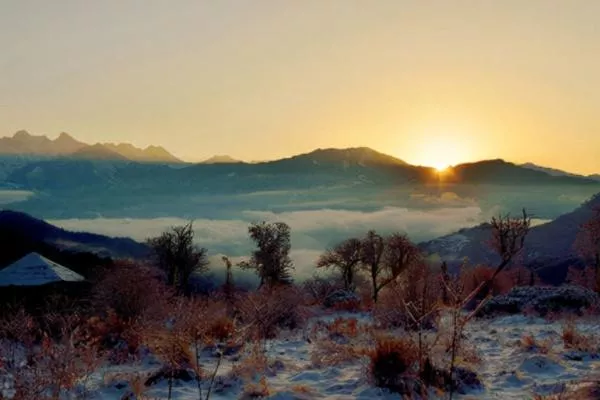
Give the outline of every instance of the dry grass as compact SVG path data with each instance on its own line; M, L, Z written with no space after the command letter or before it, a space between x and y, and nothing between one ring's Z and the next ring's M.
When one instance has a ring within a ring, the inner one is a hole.
M333 336L338 335L343 336L348 338L352 338L356 337L359 333L359 327L358 322L356 318L344 318L338 317L332 322L326 325L326 328L329 333L329 336Z
M536 352L542 354L548 354L551 350L553 346L553 342L550 338L545 340L538 340L531 334L525 334L521 339L521 346L525 351L532 352Z
M589 381L580 382L567 385L560 393L558 393L547 395L534 394L531 398L534 400L592 400L600 398L600 383L596 380L591 380Z
M269 396L271 392L268 386L266 378L262 376L257 383L252 382L247 384L246 385L240 398L241 400L250 399L264 398Z
M600 345L598 338L590 335L585 335L579 332L576 325L572 320L569 320L563 324L562 338L565 349L569 349L597 355Z
M240 361L232 367L230 374L230 378L245 380L253 380L258 375L266 375L269 371L269 364L268 359L262 347L258 344L255 344L250 347L248 353Z
M314 389L306 385L295 385L291 387L292 392L300 394L309 395L314 394Z
M311 353L311 361L312 365L318 368L340 365L352 362L365 356L366 351L364 346L353 344L343 344L337 343L331 340L323 339L318 341L317 341Z

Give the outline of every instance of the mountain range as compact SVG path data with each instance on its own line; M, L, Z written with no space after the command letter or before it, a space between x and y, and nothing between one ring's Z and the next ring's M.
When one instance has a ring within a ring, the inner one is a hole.
M43 157L59 157L76 159L129 161L153 163L179 163L183 162L163 148L158 146L148 146L145 150L126 143L115 144L111 143L98 143L92 145L79 141L70 135L63 132L54 140L42 135L32 135L24 130L16 132L12 137L0 137L0 154L7 155L33 155Z
M185 165L175 168L170 165L116 162L115 157L122 161L126 156L102 145L95 145L82 148L76 151L81 157L27 161L12 163L0 161L0 172L4 178L4 185L14 188L37 191L76 190L80 192L93 189L117 190L121 192L162 190L177 193L241 193L259 190L275 190L298 189L338 186L352 187L370 185L391 186L396 187L410 185L472 185L597 186L600 182L587 177L562 175L556 176L543 171L531 169L498 159L457 165L440 174L433 168L410 165L401 160L365 147L342 149L318 149L312 152L274 161L258 163L224 162L215 162Z

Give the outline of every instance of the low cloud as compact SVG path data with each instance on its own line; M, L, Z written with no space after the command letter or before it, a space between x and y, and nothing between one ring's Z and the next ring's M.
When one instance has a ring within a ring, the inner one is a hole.
M211 255L211 264L217 268L222 268L221 255L226 254L232 257L232 262L237 262L251 253L252 245L248 237L248 226L251 222L270 221L281 221L289 224L292 230L292 249L291 256L296 266L295 274L297 278L305 278L311 276L314 271L314 264L320 253L329 246L348 237L361 235L371 228L385 234L397 231L408 233L414 242L418 242L453 232L463 227L475 225L483 221L483 216L480 208L476 206L467 207L449 207L430 210L422 210L394 207L387 207L374 211L335 210L331 209L293 211L280 213L250 210L244 211L240 219L194 219L194 229L198 244L208 248ZM80 219L52 220L48 222L69 230L93 232L110 236L131 237L139 241L158 235L170 227L184 224L189 221L178 218L130 219L97 218L95 219Z
M34 193L29 191L15 190L0 190L0 205L4 205L24 201L28 199L34 195Z

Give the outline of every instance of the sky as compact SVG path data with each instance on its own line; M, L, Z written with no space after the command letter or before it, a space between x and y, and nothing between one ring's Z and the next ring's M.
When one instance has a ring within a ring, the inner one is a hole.
M273 159L325 147L368 146L415 164L437 166L500 157L516 162L530 161L579 173L600 173L600 0L411 1L397 0L305 0L301 1L257 0L116 0L92 1L70 0L0 0L0 136L8 136L20 129L55 137L63 130L86 142L129 142L139 146L162 145L184 160L197 161L219 153L246 160Z

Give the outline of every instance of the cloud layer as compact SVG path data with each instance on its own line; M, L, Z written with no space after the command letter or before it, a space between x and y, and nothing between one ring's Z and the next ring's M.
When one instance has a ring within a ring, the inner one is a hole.
M252 222L267 221L280 221L288 223L292 229L292 257L296 266L296 276L301 277L311 276L316 258L325 248L348 237L361 235L371 228L383 233L406 232L416 242L450 233L466 226L472 226L482 221L484 217L479 207L473 205L465 207L448 207L429 210L420 210L396 207L386 207L372 212L328 209L283 212L279 213L263 211L248 210L241 212L242 218L234 219L194 219L194 229L198 244L208 248L212 256L225 254L235 257L243 257L250 253L252 246L247 234L248 225ZM52 220L48 222L69 230L88 231L112 236L131 237L140 241L157 235L170 227L183 224L188 221L178 218L130 219L97 218L95 219L80 219Z

